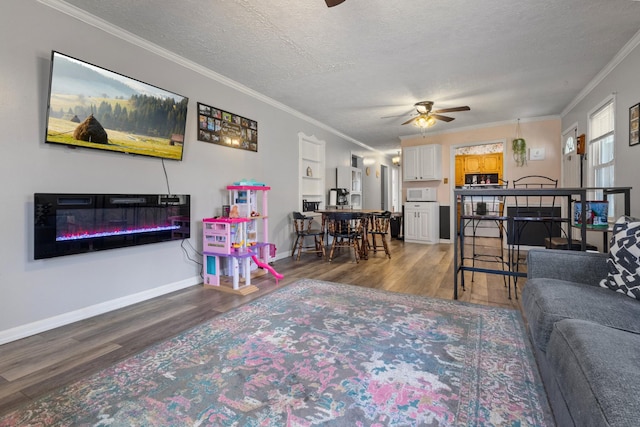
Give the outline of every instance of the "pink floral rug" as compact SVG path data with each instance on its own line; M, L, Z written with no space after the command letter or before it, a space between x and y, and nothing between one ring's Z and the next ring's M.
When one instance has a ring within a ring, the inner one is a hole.
M98 373L59 390L0 418L0 426L38 425L43 426L91 425L96 426L515 426L553 426L553 422L520 316L518 311L408 295L305 279L215 318Z

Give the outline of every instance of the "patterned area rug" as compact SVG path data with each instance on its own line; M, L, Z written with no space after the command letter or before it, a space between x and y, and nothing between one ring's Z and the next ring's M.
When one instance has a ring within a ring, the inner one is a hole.
M151 426L548 426L553 424L519 311L467 304L305 279L224 314L94 375L70 385L0 419L0 426L42 425Z

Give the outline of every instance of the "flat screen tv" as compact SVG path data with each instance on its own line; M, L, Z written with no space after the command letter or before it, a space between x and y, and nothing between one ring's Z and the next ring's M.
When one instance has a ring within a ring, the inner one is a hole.
M47 115L46 142L74 147L82 147L177 160L182 160L187 113L188 98L54 51L52 55Z

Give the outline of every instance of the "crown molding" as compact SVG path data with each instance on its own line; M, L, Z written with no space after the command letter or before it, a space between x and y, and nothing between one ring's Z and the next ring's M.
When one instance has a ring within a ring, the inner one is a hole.
M564 109L561 113L561 117L563 117L569 113L581 101L592 91L640 44L640 29L614 57L581 91Z
M513 124L520 120L520 123L526 123L550 120L561 120L561 115L551 115L549 116L545 116L526 118L514 119L471 126L450 129L434 132L427 132L424 136L435 136L445 134L449 134L488 128ZM402 141L423 136L420 132L417 134L407 135L398 137Z
M386 154L331 127L296 110L214 71L174 53L134 34L112 24L62 0L36 0L40 3L78 20L86 24L94 27L125 41L155 54L177 64L258 100L331 133L340 138L369 150L386 156Z

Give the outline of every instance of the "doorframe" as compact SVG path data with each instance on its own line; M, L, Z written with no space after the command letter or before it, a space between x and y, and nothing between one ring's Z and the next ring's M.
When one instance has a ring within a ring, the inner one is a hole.
M450 195L450 228L451 232L450 234L451 238L449 242L451 244L456 237L455 233L455 229L457 214L457 201L454 193L455 187L455 153L458 148L495 144L502 143L503 147L503 175L502 173L503 179L507 174L507 164L505 160L507 151L506 138L500 138L500 139L478 142L470 142L450 145L450 165L449 169Z

